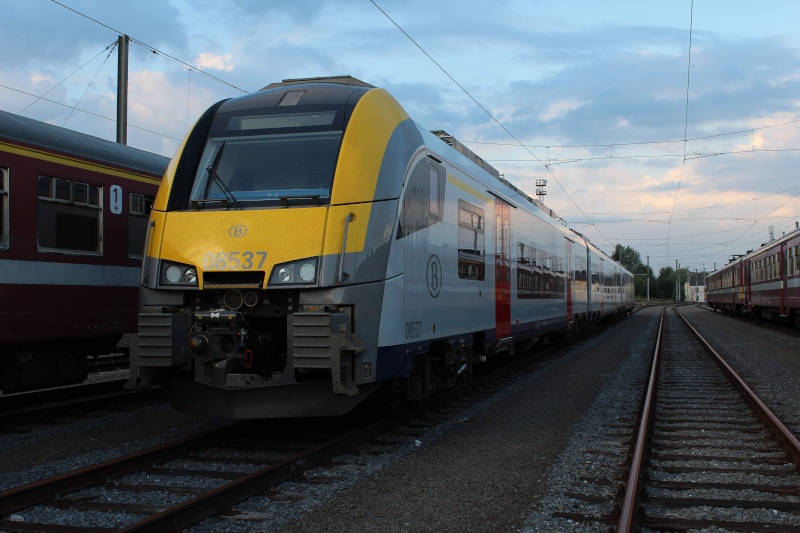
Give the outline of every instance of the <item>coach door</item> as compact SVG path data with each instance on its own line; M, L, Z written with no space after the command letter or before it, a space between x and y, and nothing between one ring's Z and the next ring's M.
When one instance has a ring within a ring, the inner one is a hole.
M573 242L566 238L566 264L563 271L564 281L566 287L567 309L567 321L573 321L573 289L572 285L573 279L572 260L573 262L572 251Z
M787 305L788 281L787 277L788 269L788 251L786 248L786 243L784 242L779 246L778 263L779 273L781 281L780 286L780 305L779 314L783 317L787 316Z
M510 280L511 276L510 259L510 205L499 199L495 199L495 268L496 302L496 336L499 338L511 336L511 289Z

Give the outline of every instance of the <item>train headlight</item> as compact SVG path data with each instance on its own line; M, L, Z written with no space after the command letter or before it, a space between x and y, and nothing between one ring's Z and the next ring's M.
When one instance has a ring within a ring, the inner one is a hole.
M176 283L180 281L182 272L180 267L176 265L171 265L165 269L165 275L168 282L172 283Z
M288 267L283 267L278 270L277 274L277 278L279 282L284 283L292 283L292 270Z
M305 282L311 282L315 279L316 275L316 265L311 262L305 262L300 265L298 272L300 279Z
M160 271L159 282L159 286L164 287L176 286L181 287L185 287L189 286L198 287L198 277L196 268L192 266L168 261L162 261Z
M183 277L186 282L192 284L196 284L197 282L197 273L195 269L191 268L188 268L184 273Z
M314 285L317 281L317 258L311 258L280 264L275 266L270 277L269 285Z

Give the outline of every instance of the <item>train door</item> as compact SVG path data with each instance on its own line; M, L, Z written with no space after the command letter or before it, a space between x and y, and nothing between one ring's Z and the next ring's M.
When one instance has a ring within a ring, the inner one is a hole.
M496 296L495 300L496 316L496 335L499 338L511 336L511 311L510 307L511 297L510 276L510 205L499 199L495 199L495 280Z
M572 282L573 278L572 263L572 248L573 242L566 238L566 264L564 268L564 282L566 286L567 310L567 319L569 322L573 321L573 291Z
M787 315L786 301L788 289L787 280L788 251L786 248L786 244L785 242L780 245L780 251L778 259L779 263L778 267L781 281L780 288L780 307L779 312L782 317Z
M605 317L605 304L606 298L605 289L604 266L604 260L600 259L598 275L599 284L600 308L600 315Z
M751 276L751 270L752 266L750 260L741 260L738 265L734 266L734 269L738 269L739 273L738 288L735 284L732 292L734 296L732 300L732 309L736 310L736 292L739 291L739 302L745 310L751 310L752 306L752 296L751 287L752 283Z

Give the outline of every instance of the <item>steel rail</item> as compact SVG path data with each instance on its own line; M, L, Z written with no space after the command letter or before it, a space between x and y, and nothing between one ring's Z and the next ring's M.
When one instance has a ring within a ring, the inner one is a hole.
M746 383L733 369L710 345L676 308L678 314L707 352L722 369L732 382L742 393L757 412L760 418L765 421L790 454L794 463L800 467L800 441Z
M301 476L306 471L336 456L351 450L358 444L408 422L479 388L528 367L543 356L562 346L554 345L525 356L517 357L513 361L474 379L462 386L433 396L421 404L407 409L310 449L241 477L170 508L123 527L121 531L158 531L183 529L227 510L245 499L268 491L281 482ZM148 450L143 451L36 482L0 493L0 517L37 504L46 504L59 496L121 476L155 464L159 464L185 455L187 451L208 448L214 442L226 438L239 423L215 430L197 437L189 437Z
M356 445L385 432L399 423L395 418L382 420L263 468L175 506L120 529L121 532L128 533L142 531L180 531L229 509L234 505L249 498L266 492L275 486L298 476L303 472L315 468L326 461L351 449Z
M107 409L111 406L117 406L149 400L163 400L164 394L161 385L155 385L147 390L130 391L122 389L126 379L92 383L4 396L0 396L0 428L4 428L39 422L43 419L67 416L72 413Z
M657 383L665 309L662 309L661 317L655 346L648 385L642 409L642 414L640 422L628 479L617 528L617 533L628 533L634 530L634 514L639 490L639 486L651 416L655 398L655 390Z
M126 533L149 531L181 530L229 509L234 505L249 498L266 492L276 485L293 478L353 448L357 445L421 416L466 394L530 365L544 354L556 348L552 347L523 357L470 381L464 385L428 399L421 405L415 406L325 443L235 480L160 513L152 515L120 530Z
M206 448L228 436L234 426L242 425L238 423L199 435L188 437L156 447L117 458L11 489L0 493L0 516L4 516L16 511L49 501L55 497L104 482L108 479L122 476L157 463L162 463L187 454L187 452Z

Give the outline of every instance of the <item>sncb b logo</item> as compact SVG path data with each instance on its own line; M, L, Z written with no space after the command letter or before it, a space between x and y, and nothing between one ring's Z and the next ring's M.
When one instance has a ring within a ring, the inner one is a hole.
M228 233L231 237L238 238L242 237L246 235L248 230L246 226L242 225L235 225L229 228Z

